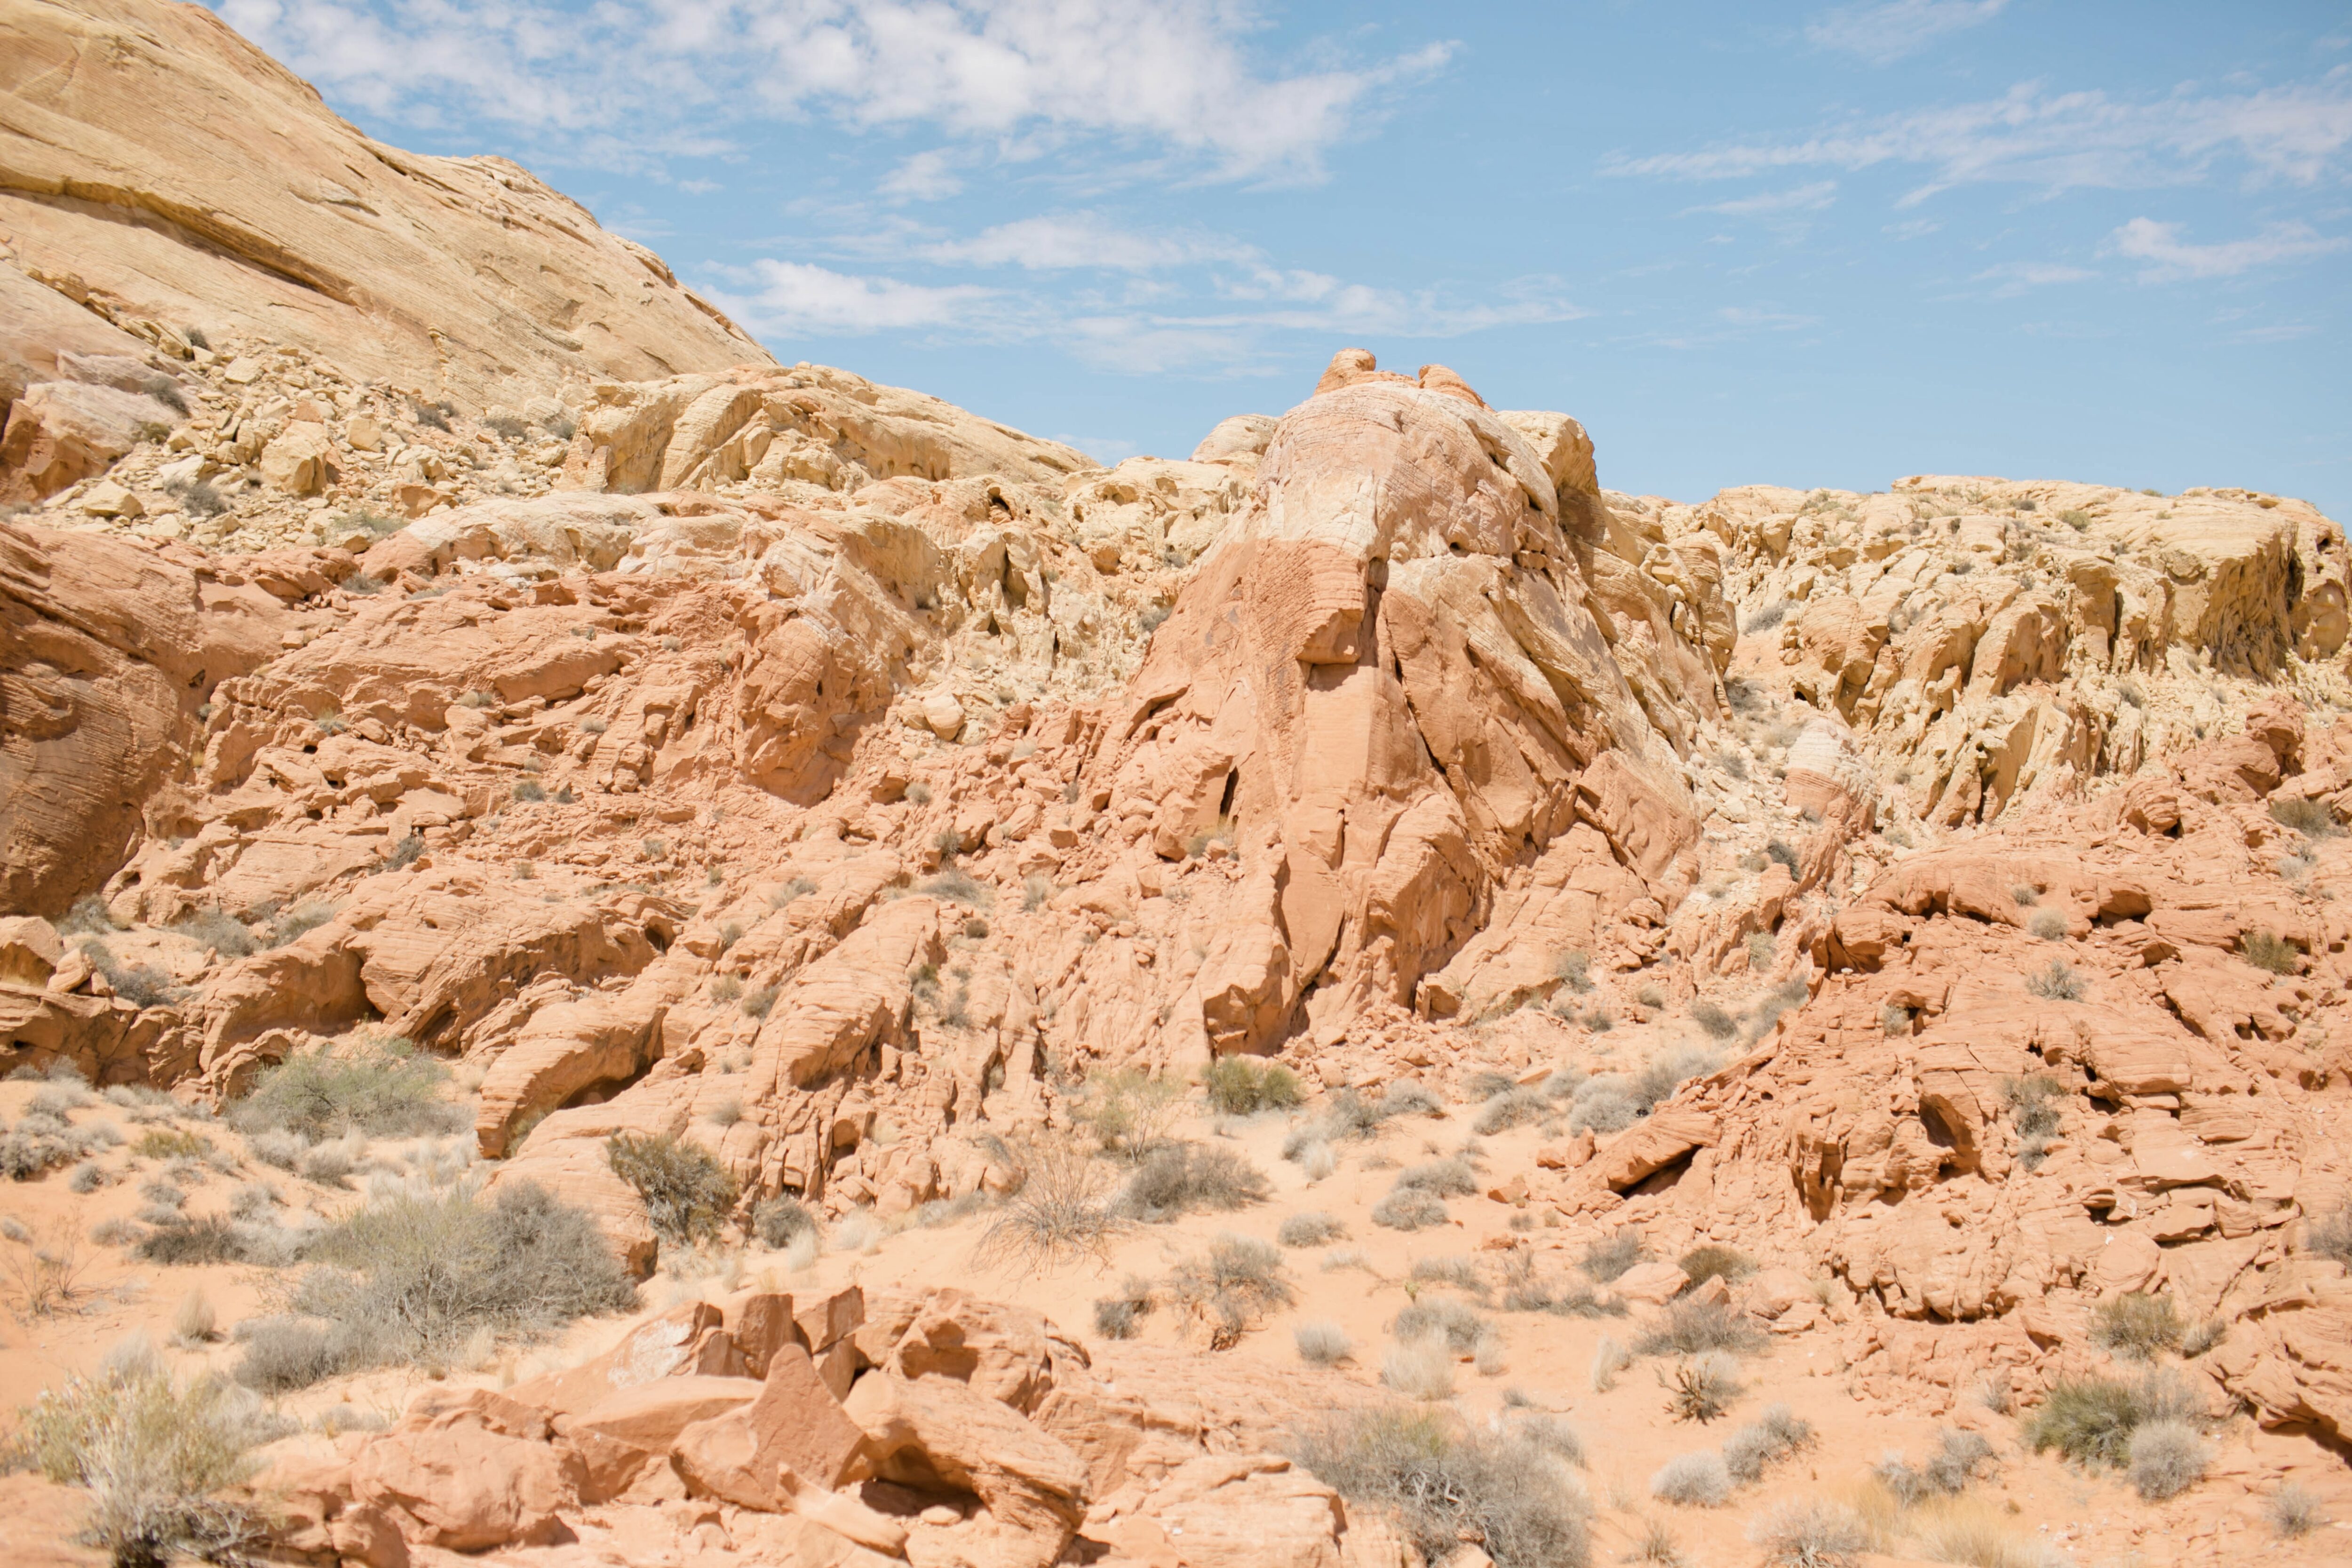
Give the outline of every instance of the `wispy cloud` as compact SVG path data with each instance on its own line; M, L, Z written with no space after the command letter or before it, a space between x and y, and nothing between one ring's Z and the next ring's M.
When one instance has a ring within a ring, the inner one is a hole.
M1834 203L1837 182L1822 181L1798 187L1694 207L1691 212L1708 212L1737 216L1778 216L1794 213L1825 209Z
M706 294L756 333L783 338L908 331L939 342L1036 342L1055 345L1094 366L1134 374L1190 369L1240 373L1270 363L1276 348L1290 337L1445 339L1496 328L1566 321L1590 313L1565 298L1557 279L1518 279L1485 298L1463 299L1440 289L1398 289L1259 264L1225 268L1208 267L1196 276L1107 294L919 282L890 275L859 275L807 263L768 258L717 272Z
M1358 131L1383 90L1443 69L1455 47L1441 41L1371 62L1285 70L1244 47L1255 24L1244 6L1221 0L609 0L583 8L548 0L214 0L226 21L346 103L415 125L471 118L520 129L551 154L608 162L725 142L728 127L751 120L824 117L856 129L923 126L979 142L1091 135L1149 144L1191 157L1212 177L1256 180L1319 178L1326 152ZM946 160L918 153L893 176L897 195L943 195L955 177Z
M977 266L1012 266L1032 270L1089 268L1143 271L1212 262L1244 262L1257 259L1256 248L1225 236L1197 232L1151 233L1125 229L1091 213L1040 216L998 225L967 239L937 242L920 247L919 255L935 263Z
M913 154L901 161L880 184L880 189L888 195L918 200L938 200L959 194L963 187L961 178L955 173L950 153L944 149L933 149Z
M2025 262L2011 262L1995 266L1975 274L1972 280L1996 282L1993 293L1996 298L2011 298L2037 288L2087 280L2099 275L2094 270L2061 264Z
M2231 94L2203 94L2185 89L2160 99L2130 101L2098 91L2051 92L2039 84L2022 84L2000 99L1855 122L1791 139L1738 142L1698 152L1606 159L1602 172L1614 175L1698 179L1758 177L1787 170L1913 165L1928 170L1927 182L1903 198L1906 205L1948 187L1975 184L2021 184L2051 193L2083 187L2126 188L2191 183L2207 178L2224 159L2242 167L2247 178L2310 184L2343 173L2352 139L2352 75L2335 70L2320 82Z
M1807 25L1805 37L1818 47L1857 55L1874 63L1885 64L1916 53L1943 36L1989 22L2004 10L2009 0L1892 0L1883 4L1850 5L1826 12Z
M892 279L853 276L809 264L761 258L740 275L748 289L725 295L725 308L756 332L780 335L863 335L879 331L981 325L1002 314L996 291L972 285L925 286Z
M2181 226L2138 217L2115 230L2110 242L2119 254L2151 264L2138 275L2143 282L2233 277L2256 268L2338 252L2352 245L2352 239L2322 236L2300 222L2273 223L2252 237L2202 246L2181 239Z

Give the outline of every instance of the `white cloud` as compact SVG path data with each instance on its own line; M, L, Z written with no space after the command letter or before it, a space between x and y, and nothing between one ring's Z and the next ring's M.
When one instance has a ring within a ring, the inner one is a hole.
M2053 93L2037 84L2021 85L2000 99L1924 110L1815 132L1794 140L1734 143L1700 152L1606 160L1602 170L1615 175L1703 179L1759 176L1784 170L1812 168L1864 169L1885 164L1923 166L1929 181L1905 198L1906 205L1945 188L1970 184L2015 183L2055 192L2082 187L2125 188L2201 181L2224 157L2242 163L2250 177L2310 184L2342 173L2352 140L2352 75L2332 70L2323 81L2231 95L2202 95L2185 89L2158 100L2130 102L2096 91Z
M1823 181L1778 192L1770 192L1689 209L1738 216L1769 216L1825 208L1833 204L1837 184L1836 181Z
M2142 282L2233 277L2253 268L2345 250L2352 240L2321 236L2304 224L2292 222L2270 225L2252 237L2210 245L2190 244L2180 237L2181 226L2138 217L2115 230L2110 242L2119 254L2152 264L2139 274Z
M859 278L808 264L761 259L745 271L751 291L722 294L721 306L755 331L781 334L860 335L879 331L973 325L993 315L994 291L971 285L929 287L887 278Z
M1026 218L992 227L970 238L929 244L919 254L935 263L982 266L1013 266L1032 270L1096 268L1143 271L1219 261L1251 261L1258 255L1254 247L1229 237L1205 233L1147 234L1119 228L1091 214Z
M2095 271L2061 264L2024 262L2002 263L1976 274L1972 280L1994 282L1998 285L1993 291L1995 298L2013 298L2035 288L2086 280L2098 276Z
M916 153L905 159L880 183L880 189L887 195L919 200L938 200L961 193L963 181L954 173L950 153L942 148Z
M1816 46L1855 55L1883 65L1916 52L1946 34L1979 26L1994 18L2006 7L2007 0L1891 0L1885 4L1850 5L1822 14L1806 26L1806 37Z
M758 333L781 336L853 335L899 330L942 341L1048 343L1101 368L1138 374L1204 368L1228 373L1266 366L1278 340L1303 333L1326 342L1370 336L1440 340L1499 327L1563 321L1589 314L1562 297L1556 279L1520 279L1485 299L1463 300L1438 289L1397 289L1355 283L1318 273L1253 266L1224 275L1213 267L1199 278L1105 297L961 284L932 286L887 276L860 276L808 263L768 258L719 273L725 285L704 289L715 303Z
M1382 89L1435 73L1455 48L1441 42L1368 65L1272 69L1244 46L1255 23L1235 0L608 0L583 8L543 0L473 5L444 0L213 0L226 21L342 101L414 123L437 124L466 115L528 129L553 150L620 158L633 146L659 157L675 138L703 144L745 119L828 117L854 128L929 125L954 136L991 140L1090 134L1151 143L1191 156L1222 178L1316 178L1325 152L1356 132ZM896 195L940 193L951 176L943 162L917 153L894 175ZM604 128L629 125L625 140Z

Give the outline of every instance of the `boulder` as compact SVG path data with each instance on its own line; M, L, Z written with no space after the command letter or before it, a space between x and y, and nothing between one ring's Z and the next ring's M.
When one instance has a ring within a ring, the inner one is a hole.
M1087 1469L1076 1455L1010 1406L950 1377L936 1375L909 1380L889 1372L874 1372L859 1379L843 1407L865 1434L877 1475L915 1487L946 1487L975 1494L1009 1542L1019 1541L1023 1568L1043 1568L1057 1560L1085 1514Z
M691 1487L745 1507L777 1512L788 1506L791 1497L777 1479L782 1469L830 1491L850 1477L860 1455L865 1434L845 1414L819 1376L807 1352L793 1344L772 1358L759 1394L751 1403L686 1426L669 1447L676 1467Z

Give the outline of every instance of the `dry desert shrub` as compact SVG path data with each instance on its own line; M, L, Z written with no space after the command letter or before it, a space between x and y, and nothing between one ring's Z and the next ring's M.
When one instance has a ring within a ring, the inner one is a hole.
M436 1059L418 1052L404 1038L363 1041L338 1053L326 1048L295 1054L259 1075L250 1094L229 1108L229 1124L250 1135L271 1131L292 1133L314 1142L352 1131L373 1137L402 1137L457 1131L471 1126L469 1112L441 1096L447 1072Z
M1850 1507L1822 1500L1791 1500L1774 1506L1749 1524L1747 1538L1763 1552L1766 1563L1776 1568L1846 1568L1868 1544L1868 1532L1863 1521Z
M1726 1468L1735 1480L1744 1484L1759 1480L1769 1465L1787 1458L1812 1445L1816 1437L1812 1425L1796 1416L1787 1405L1776 1403L1767 1407L1757 1420L1735 1430L1721 1447Z
M1134 1338L1144 1317L1148 1316L1155 1305L1155 1295L1150 1282L1131 1274L1123 1280L1118 1290L1094 1302L1093 1316L1097 1332L1107 1339L1124 1340Z
M246 1507L219 1496L252 1474L247 1450L258 1434L229 1387L210 1379L181 1384L148 1363L68 1380L22 1410L8 1458L57 1483L85 1489L91 1497L82 1539L108 1552L119 1568L157 1568L180 1556L228 1560L258 1535L259 1519Z
M1670 1373L1662 1370L1657 1380L1667 1392L1668 1410L1676 1421L1696 1421L1704 1425L1722 1416L1744 1391L1737 1361L1723 1352L1708 1352L1681 1360Z
M4 1235L8 1247L0 1256L0 1267L5 1269L12 1306L23 1318L43 1317L74 1310L83 1295L82 1278L89 1265L80 1254L81 1232L69 1219L58 1218L35 1230L11 1219Z
M2126 1477L2142 1499L2158 1501L2177 1495L2202 1478L2210 1458L2209 1449L2195 1428L2184 1420L2167 1418L2141 1422L2130 1434Z
M1101 1258L1129 1224L1114 1205L1114 1175L1108 1167L1066 1139L1045 1137L1016 1148L999 1146L1003 1162L1019 1173L1020 1180L981 1239L979 1254L984 1260L1006 1264L1027 1273L1041 1273L1061 1264L1089 1257Z
M2287 975L2296 973L2301 955L2300 951L2290 942L2266 931L2252 930L2242 934L2240 944L2242 954L2253 966L2273 974Z
M1339 1418L1294 1442L1292 1457L1352 1503L1391 1516L1424 1560L1438 1563L1472 1540L1498 1568L1586 1568L1591 1560L1581 1489L1558 1459L1522 1432L1466 1432L1439 1412L1385 1410Z
M1469 1353L1492 1334L1492 1325L1466 1304L1442 1296L1412 1302L1399 1312L1391 1329L1395 1338L1408 1343L1435 1337L1454 1353Z
M1429 1339L1391 1345L1383 1353L1381 1373L1381 1384L1409 1398L1427 1401L1448 1398L1454 1391L1454 1355L1439 1339Z
M814 1237L819 1227L816 1217L796 1195L781 1193L761 1201L752 1211L752 1231L762 1244L771 1247L781 1248L790 1246L796 1237L804 1234Z
M1731 1478L1721 1457L1712 1449L1681 1455L1656 1469L1648 1483L1651 1495L1659 1500L1682 1506L1719 1507L1728 1500L1732 1489Z
M2054 1449L2077 1463L2122 1469L2128 1461L2131 1433L2149 1421L2185 1419L2193 1413L2194 1398L2176 1376L2152 1372L2133 1382L2096 1377L2059 1380L2024 1427L2024 1438L2034 1452Z
M1266 1174L1233 1149L1186 1142L1162 1146L1149 1155L1129 1181L1118 1202L1121 1211L1129 1217L1153 1224L1169 1222L1194 1210L1231 1211L1265 1199L1270 1190Z
M1319 1247L1346 1237L1345 1225L1328 1212L1318 1210L1306 1210L1286 1216L1278 1229L1277 1239L1282 1246L1296 1247Z
M2322 801L2299 797L2273 796L2269 810L2273 819L2307 837L2318 838L2337 836L2342 830L2330 807Z
M1548 1117L1551 1112L1550 1103L1538 1089L1514 1085L1488 1096L1472 1124L1478 1134L1492 1135Z
M1671 1302L1658 1322L1635 1343L1637 1352L1646 1355L1677 1354L1690 1356L1710 1352L1748 1352L1759 1348L1765 1339L1761 1331L1726 1303L1686 1299Z
M1435 1194L1424 1190L1399 1186L1382 1198L1370 1211L1370 1217L1375 1225L1408 1232L1432 1226L1444 1225L1447 1217L1444 1204Z
M1184 1086L1179 1081L1128 1068L1090 1076L1075 1116L1090 1131L1105 1149L1133 1160L1160 1149L1183 1110Z
M1298 1105L1301 1097L1297 1078L1279 1063L1263 1065L1244 1057L1226 1057L1214 1059L1203 1072L1202 1082L1211 1108L1226 1115L1250 1115L1261 1110L1288 1109Z
M1718 1244L1705 1244L1687 1252L1678 1260L1678 1266L1695 1284L1702 1284L1711 1278L1720 1278L1728 1284L1740 1280L1756 1271L1758 1266L1753 1258L1733 1247Z
M1912 1467L1903 1454L1889 1451L1872 1470L1874 1478L1903 1507L1914 1507L1937 1496L1958 1496L1992 1459L1991 1445L1979 1434L1948 1427L1939 1434L1937 1451L1920 1467Z
M2146 1361L2165 1351L2179 1350L2186 1331L2171 1296L2132 1292L2099 1303L2093 1310L2090 1335L2092 1342L2123 1358Z
M2026 981L2027 988L2032 994L2048 1000L2070 1002L2080 1001L2087 992L2087 982L2063 960L2053 959L2046 970L2029 976Z
M2300 1539L2326 1521L2317 1495L2297 1483L2289 1482L2281 1485L2265 1503L2264 1511L2277 1535L2286 1539Z
M1297 1324L1294 1329L1294 1344L1301 1359L1314 1365L1328 1366L1349 1358L1353 1350L1352 1342L1338 1323L1327 1321L1313 1321Z
M583 1316L631 1308L636 1293L588 1214L527 1183L503 1188L486 1205L467 1190L390 1193L321 1232L308 1250L317 1263L289 1293L294 1315L239 1326L247 1348L236 1379L266 1393L299 1388L348 1370L397 1363L452 1365L476 1334L537 1338Z
M706 1148L673 1134L642 1136L618 1132L606 1142L607 1156L614 1174L636 1192L646 1205L649 1223L662 1240L682 1247L717 1237L740 1195L736 1180Z
M1632 1356L1612 1336L1603 1335L1597 1343L1589 1370L1589 1384L1594 1393L1606 1393L1613 1389L1618 1376L1632 1364Z
M1580 1269L1596 1283L1608 1283L1621 1277L1643 1259L1644 1252L1643 1239L1640 1232L1628 1228L1620 1230L1587 1247L1579 1264Z
M1170 1289L1172 1300L1208 1329L1212 1349L1229 1348L1266 1312L1291 1303L1295 1292L1282 1275L1282 1254L1270 1243L1224 1233L1214 1238L1206 1252L1180 1261L1171 1272Z

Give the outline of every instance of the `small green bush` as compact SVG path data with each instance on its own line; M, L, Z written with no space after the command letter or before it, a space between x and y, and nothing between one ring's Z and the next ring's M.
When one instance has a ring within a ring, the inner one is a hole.
M2296 972L2301 955L2299 950L2291 942L2267 931L2253 930L2242 934L2240 944L2242 953L2252 965L2274 974L2286 975Z
M1075 1119L1092 1131L1102 1146L1130 1158L1140 1158L1165 1143L1171 1128L1182 1113L1183 1084L1172 1079L1150 1075L1133 1068L1091 1075L1087 1081L1085 1095L1074 1111Z
M614 1173L641 1195L654 1230L665 1242L686 1247L718 1237L740 1194L737 1181L708 1150L673 1134L641 1136L619 1132L607 1141L608 1160Z
M229 1108L230 1124L248 1135L270 1130L292 1132L315 1141L354 1131L376 1138L453 1133L471 1125L467 1109L442 1098L447 1072L436 1058L415 1050L404 1038L368 1041L338 1052L326 1047L295 1054L259 1075L250 1094Z
M2127 1463L2132 1430L2150 1420L2184 1418L2191 1410L2189 1395L2177 1382L2151 1374L2134 1382L2099 1377L2059 1380L2026 1425L2023 1436L2033 1452L2053 1449L2077 1463L2120 1469Z
M1712 1278L1721 1278L1727 1284L1739 1280L1755 1272L1758 1267L1755 1260L1735 1248L1718 1244L1706 1244L1692 1249L1678 1259L1678 1265L1694 1284L1701 1284Z
M1261 1066L1247 1057L1221 1057L1210 1062L1202 1078L1212 1108L1227 1115L1246 1115L1267 1110L1287 1109L1298 1105L1301 1097L1297 1077L1279 1063Z
M2094 1343L2126 1359L2149 1360L2160 1352L2179 1350L2186 1330L2171 1296L2132 1292L2100 1303L2093 1310L2090 1336Z
M2316 838L2334 837L2343 832L2331 809L2326 803L2317 800L2296 797L2274 797L2270 805L2270 815L2279 823L2308 837Z

